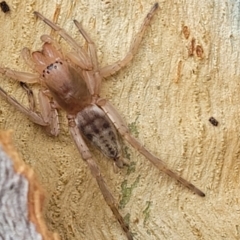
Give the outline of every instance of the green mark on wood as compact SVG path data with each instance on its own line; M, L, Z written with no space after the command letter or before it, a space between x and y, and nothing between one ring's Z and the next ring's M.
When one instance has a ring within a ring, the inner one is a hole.
M122 197L120 201L119 208L120 206L120 209L124 208L129 201L132 194L133 189L137 187L138 183L139 183L140 175L139 175L134 182L129 188L127 184L127 179L126 181L125 179L121 185L122 193Z
M147 203L147 207L143 210L143 214L145 215L144 220L144 227L146 223L150 216L150 209L152 202L150 201L145 202Z
M124 221L129 227L130 219L130 213L127 213L124 217Z
M138 137L139 133L138 129L137 128L137 123L136 123L140 114L138 114L134 122L133 122L129 124L128 123L128 128L129 128L131 133L136 137Z
M128 175L133 172L135 172L136 163L134 162L130 162L127 169L127 175ZM126 145L123 149L124 157L129 160L130 160L131 156L129 152L129 149Z
M131 175L129 174L135 172L136 167L136 163L134 162L130 162L130 163L127 170L127 175Z
M124 157L128 159L129 160L130 160L131 156L129 152L129 149L126 145L123 149Z

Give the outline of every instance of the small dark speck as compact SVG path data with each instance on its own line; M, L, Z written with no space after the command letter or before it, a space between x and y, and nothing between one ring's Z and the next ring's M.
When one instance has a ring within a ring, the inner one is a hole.
M114 153L114 150L110 150L109 148L111 155L114 155L115 151Z
M0 6L2 11L5 13L9 12L10 10L9 6L8 5L5 1L1 1L3 2L0 2Z
M53 64L49 64L51 65L47 66L47 69L50 70L53 68Z
M86 137L90 140L92 140L93 137L92 134L87 134Z
M105 129L110 127L109 123L105 122L103 125L103 129L104 127Z
M98 130L95 126L93 129L94 133L98 134L100 132L99 129Z
M218 122L214 117L210 117L209 119L210 123L214 126L218 126Z

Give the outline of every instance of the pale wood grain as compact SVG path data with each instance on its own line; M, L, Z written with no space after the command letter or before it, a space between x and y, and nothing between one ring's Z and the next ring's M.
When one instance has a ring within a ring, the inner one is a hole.
M121 211L123 215L130 214L130 227L137 240L180 239L239 239L239 157L240 153L239 130L240 115L239 106L239 62L240 30L239 1L171 1L159 2L161 9L155 17L144 38L138 53L130 65L103 83L102 95L110 99L123 115L126 121L136 127L140 140L151 150L182 176L191 181L206 193L206 197L202 199L161 173L135 151L128 147L131 161L136 163L135 171L127 175L127 168L115 174L111 163L94 150L104 176L117 199L121 199L121 184L126 180L128 188L138 179L129 201ZM96 184L75 148L68 132L64 112L60 118L62 130L58 138L50 138L45 135L41 128L31 123L20 113L0 99L0 128L14 130L14 139L24 160L34 168L48 194L45 210L45 216L50 229L57 230L64 239L127 239L105 203ZM124 57L130 46L131 39L140 27L142 21L154 2L146 0L142 1L63 1L58 23L82 42L72 22L75 18L80 21L96 43L98 50L98 57L103 66ZM40 49L40 35L50 33L50 29L34 17L32 13L35 9L52 20L56 2L8 0L11 14L0 13L0 52L0 64L18 70L31 71L19 56L21 48L25 46L34 49ZM20 101L27 103L27 99L17 83L1 76L1 86ZM216 128L208 120L212 115L220 122ZM66 47L65 43L61 40L61 46ZM33 86L33 90L37 92L37 86Z

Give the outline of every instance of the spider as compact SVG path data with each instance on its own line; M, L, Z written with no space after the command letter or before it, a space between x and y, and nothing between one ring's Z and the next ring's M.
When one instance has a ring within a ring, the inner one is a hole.
M33 122L44 127L49 134L56 136L59 134L58 109L66 111L70 133L83 159L88 166L93 176L96 180L106 202L110 208L126 234L128 240L132 240L133 238L128 226L119 212L117 203L110 191L100 172L99 168L86 143L91 143L97 147L105 156L113 160L115 167L121 168L127 163L122 156L119 135L128 142L160 170L184 185L200 196L205 197L204 193L192 184L175 173L166 167L165 163L151 153L137 140L131 135L125 123L120 115L109 101L99 96L102 79L114 74L128 64L136 53L142 39L143 35L159 6L155 3L145 18L139 31L132 42L129 51L123 59L105 67L100 67L98 62L95 44L78 21L74 20L76 26L87 43L87 48L80 47L75 40L64 30L38 12L33 12L36 16L48 25L62 37L76 51L63 55L60 46L48 35L42 35L41 39L43 42L42 50L30 53L30 49L24 48L22 51L22 55L25 61L36 70L38 74L19 72L6 68L0 68L0 72L5 75L18 81L24 82L29 84L34 83L40 83L39 97L40 113L35 110L33 106L26 108L0 88L0 95L4 98L17 109L23 113ZM30 98L32 94L27 94Z

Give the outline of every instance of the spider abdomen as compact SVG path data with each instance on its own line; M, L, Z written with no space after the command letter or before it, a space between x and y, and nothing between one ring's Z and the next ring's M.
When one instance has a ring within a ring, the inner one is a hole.
M118 136L116 132L114 127L102 109L95 105L90 105L85 108L77 114L76 122L81 133L94 145L101 150L104 155L116 161L118 160L121 154L121 148L119 143Z

